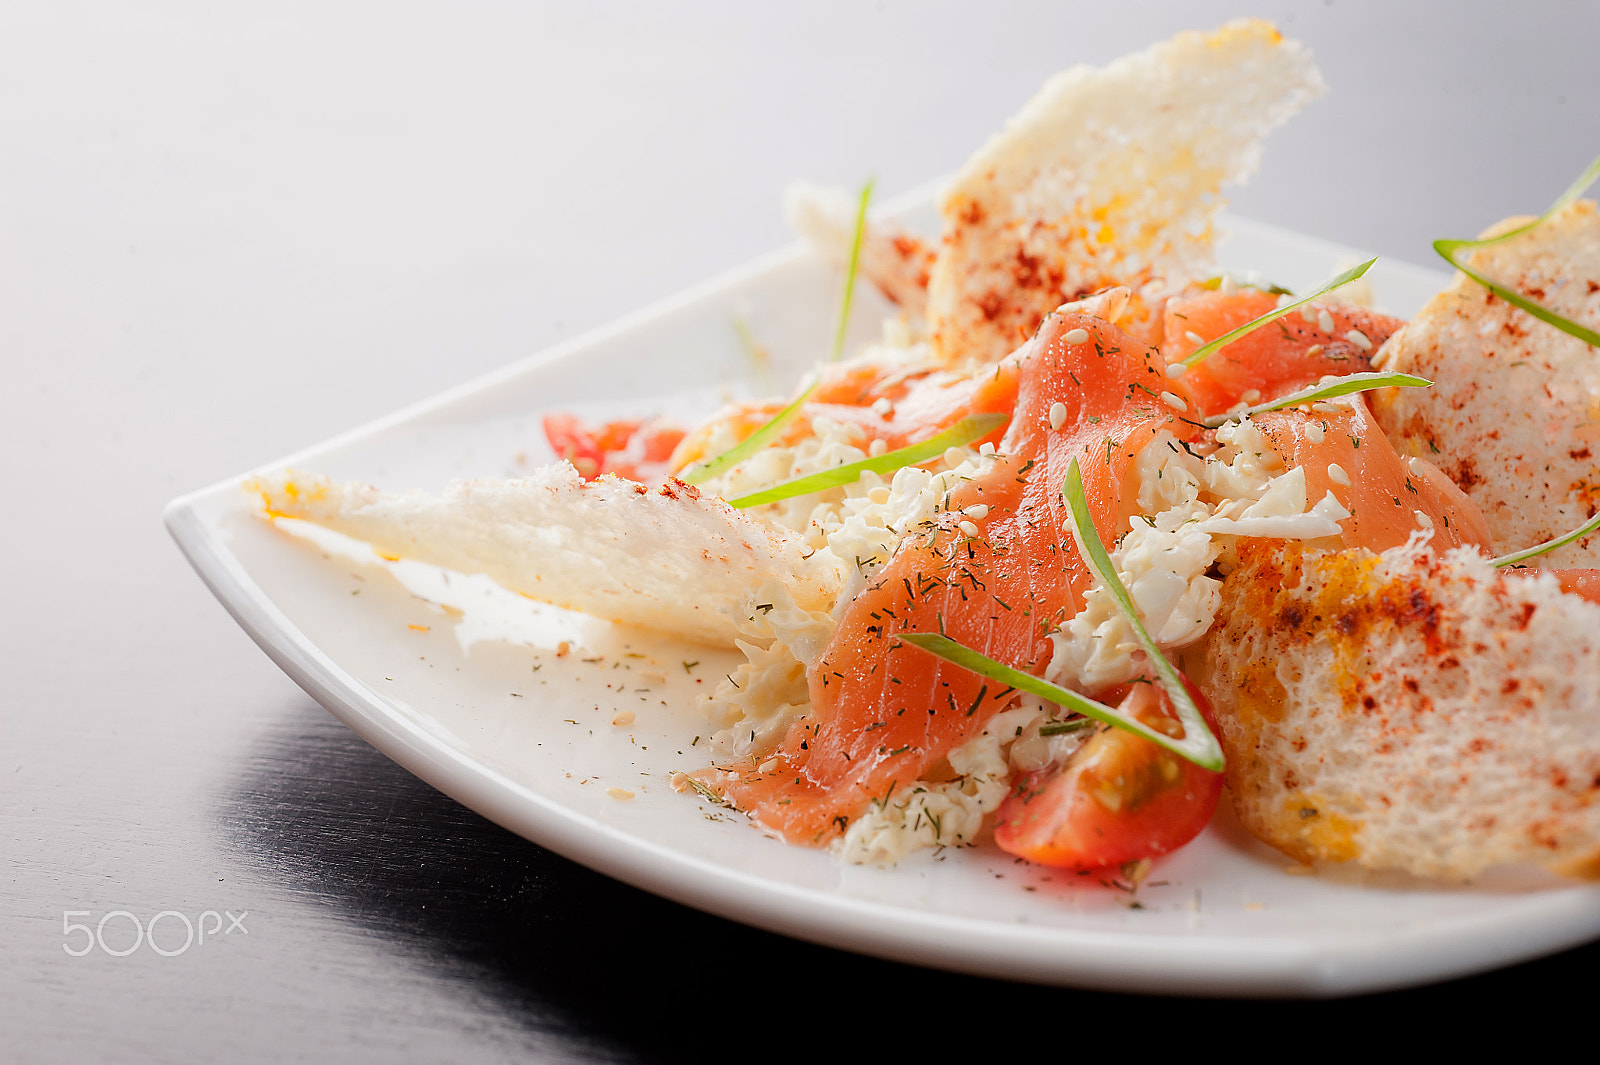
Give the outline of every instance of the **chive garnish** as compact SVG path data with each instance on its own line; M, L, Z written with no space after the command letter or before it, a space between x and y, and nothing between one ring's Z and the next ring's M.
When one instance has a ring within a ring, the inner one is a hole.
M1138 735L1208 769L1219 770L1223 767L1219 750L1211 763L1201 761L1189 747L1188 741L1175 740L1112 707L1001 663L941 634L928 632L895 634L896 638L978 674L1054 703L1083 716ZM1041 735L1050 725L1041 726Z
M1088 717L1064 721L1052 721L1042 724L1038 731L1039 735L1045 737L1062 734L1074 733L1090 727L1095 723Z
M1553 312L1476 272L1464 264L1460 253L1501 243L1530 231L1573 202L1600 176L1600 157L1597 157L1582 174L1547 211L1533 221L1492 238L1473 240L1436 240L1433 244L1435 251L1460 272L1498 296L1536 318L1592 346L1600 347L1600 334Z
M1291 311L1363 276L1376 261L1376 257L1341 273L1306 296L1282 305L1263 315L1230 331L1198 348L1180 363L1186 367L1193 367L1223 347L1282 317Z
M1498 567L1510 566L1557 549L1584 537L1600 529L1600 513L1597 514L1575 530L1537 545L1501 556L1490 561L1492 565Z
M1081 553L1128 622L1169 697L1185 730L1185 739L1170 748L1204 768L1219 772L1223 767L1223 755L1219 745L1189 694L1179 674L1148 633L1095 528L1083 488L1079 466L1075 456L1069 463L1063 486L1063 495L1068 507L1074 537Z
M772 384L770 370L770 355L764 346L757 342L747 321L741 315L734 315L733 324L742 345L752 364L760 391L764 394L769 394L774 391Z
M1290 290L1262 278L1253 271L1246 272L1242 276L1239 272L1227 271L1221 274L1214 276L1200 283L1201 288L1215 291L1221 287L1224 277L1231 278L1237 287L1249 287L1274 295L1293 295Z
M1348 375L1326 384L1313 385L1270 401L1234 412L1204 418L1205 427L1214 428L1248 416L1293 406L1315 402L1384 387L1430 387L1432 382L1417 376L1392 371L1378 372L1374 371Z
M864 473L888 473L905 466L915 465L939 456L950 447L963 446L990 434L1009 419L1009 414L996 412L976 415L963 419L945 431L921 442L880 455L801 477L728 501L730 506L741 509L814 493L855 482Z
M689 467L678 475L678 479L690 484L701 484L743 461L773 440L781 429L798 414L804 404L821 383L819 375L786 407L743 441L712 459Z
M843 351L853 300L853 296L866 223L867 210L874 183L870 178L864 185L860 194L852 241L851 252L845 276L844 288L831 357L835 361L839 359Z

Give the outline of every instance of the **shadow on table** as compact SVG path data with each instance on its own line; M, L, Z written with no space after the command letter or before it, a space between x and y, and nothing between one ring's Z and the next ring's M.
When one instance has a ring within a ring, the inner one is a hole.
M1413 1021L1476 1006L1499 1013L1525 1002L1549 1010L1587 986L1600 958L1599 944L1507 970L1420 989L1328 1003L1171 1000L1047 988L937 972L838 952L737 925L652 896L574 864L483 819L399 768L313 704L304 704L257 749L221 805L225 834L240 856L324 902L366 934L406 941L440 979L464 979L502 1003L506 1013L582 1060L697 1060L748 1052L765 1057L830 1056L847 1048L850 1059L880 1052L900 1057L986 1046L992 1051L1070 1024L1070 1046L1083 1046L1084 1025L1068 1020L1081 1008L1088 1026L1122 1042L1184 1023L1248 1032L1266 1007L1291 1024L1297 1014L1324 1025L1337 1009L1342 1023L1388 1015Z

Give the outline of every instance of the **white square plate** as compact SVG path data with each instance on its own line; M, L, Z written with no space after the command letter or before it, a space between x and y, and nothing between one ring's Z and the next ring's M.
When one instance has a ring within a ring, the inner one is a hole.
M1022 980L1142 992L1329 996L1420 983L1532 958L1600 935L1600 889L1508 873L1465 887L1366 883L1287 874L1288 860L1253 842L1223 813L1196 843L1161 862L1136 896L1090 879L1020 865L991 847L924 854L891 869L839 866L828 853L784 846L730 813L669 788L672 772L706 765L695 698L734 665L735 656L531 603L488 584L409 564L357 558L261 519L237 478L173 501L165 516L172 534L214 593L273 660L337 717L408 770L492 820L591 868L707 912L820 943L908 962ZM438 489L457 476L509 476L551 459L539 415L563 410L598 419L664 413L688 421L708 414L735 384L749 392L750 364L731 323L740 315L772 354L781 389L828 348L838 277L799 248L784 251L575 341L264 468L294 467L393 488ZM1298 289L1357 259L1352 250L1232 218L1221 258ZM1380 261L1368 275L1383 309L1409 315L1448 279L1440 273ZM857 342L872 337L885 306L863 287L855 317ZM614 724L622 710L634 710L633 724Z

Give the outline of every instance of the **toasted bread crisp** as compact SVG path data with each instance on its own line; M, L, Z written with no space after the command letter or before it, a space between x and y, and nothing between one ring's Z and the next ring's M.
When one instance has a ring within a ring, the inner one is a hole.
M944 238L930 278L927 314L937 347L947 362L996 360L1014 349L1054 307L1111 284L1127 285L1142 297L1164 294L1212 271L1213 223L1223 183L1242 180L1258 166L1261 139L1325 89L1309 53L1262 20L1240 20L1211 33L1187 32L1100 69L1078 66L1057 75L962 168L943 200Z
M1372 412L1399 452L1429 459L1451 477L1481 509L1500 552L1508 552L1544 542L1578 527L1600 507L1600 351L1511 305L1459 272L1453 284L1429 302L1412 322L1386 344L1375 361L1380 367L1418 375L1435 382L1430 389L1391 389L1375 396ZM1530 232L1471 253L1467 263L1473 270L1569 319L1600 330L1600 215L1592 201L1576 201ZM1600 533L1537 558L1532 564L1554 568L1600 566ZM1487 238L1530 221L1514 217L1484 233Z
M1424 877L1465 879L1499 863L1530 863L1580 875L1600 875L1600 606L1560 591L1554 576L1502 572L1469 548L1437 557L1418 539L1378 556L1368 551L1315 552L1286 541L1241 541L1239 566L1224 582L1218 622L1185 663L1218 712L1232 800L1242 823L1257 837L1306 864L1352 862L1372 870L1398 870Z
M483 573L507 588L536 599L615 621L656 628L710 644L732 646L740 631L743 598L769 579L788 587L797 604L808 610L830 610L843 582L836 567L810 552L800 539L675 479L656 489L608 475L584 483L568 463L539 468L531 477L511 481L471 480L454 484L440 497L416 491L392 495L364 485L337 485L322 477L302 478L286 472L246 486L261 496L267 515L305 519L371 544L383 556L416 560L467 573Z

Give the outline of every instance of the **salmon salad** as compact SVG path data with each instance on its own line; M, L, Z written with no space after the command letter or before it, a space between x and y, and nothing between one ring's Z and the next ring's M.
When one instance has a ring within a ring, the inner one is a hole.
M699 699L711 743L672 780L681 794L743 812L759 831L857 863L893 864L920 850L988 846L1041 865L1138 879L1202 832L1225 803L1249 833L1311 870L1340 865L1460 882L1499 865L1534 865L1576 878L1600 875L1600 340L1600 220L1578 184L1544 216L1508 220L1473 241L1441 242L1456 278L1409 321L1381 312L1361 262L1299 293L1216 266L1220 193L1257 168L1265 136L1326 90L1309 51L1264 22L1246 19L1053 77L943 188L938 233L915 233L869 210L868 195L796 185L784 206L793 227L842 277L841 338L854 285L874 285L893 307L875 344L826 354L787 395L731 402L700 424L544 415L544 435L559 461L519 480L461 482L440 496L382 490L286 469L248 484L266 516L305 519L371 543L379 552L482 575L544 602L738 651L744 661Z

